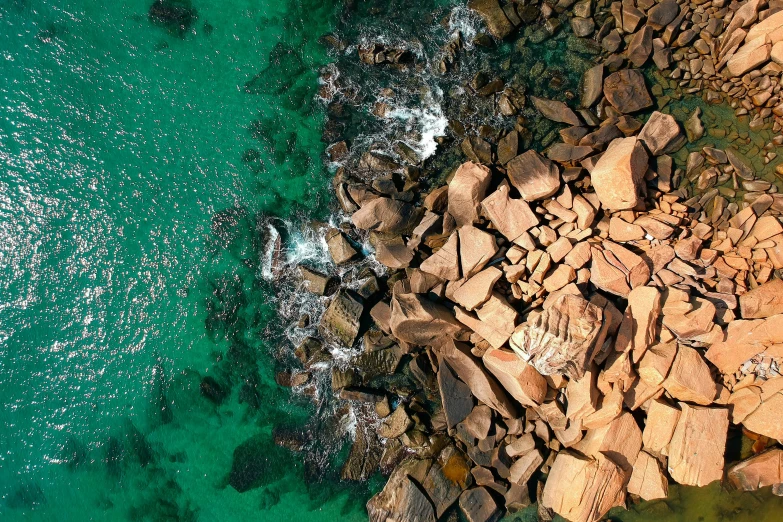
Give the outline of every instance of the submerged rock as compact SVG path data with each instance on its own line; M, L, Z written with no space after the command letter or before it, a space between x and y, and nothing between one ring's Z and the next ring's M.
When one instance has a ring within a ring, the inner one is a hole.
M150 21L157 25L165 27L170 31L182 36L189 30L198 17L197 12L189 0L156 0L150 8L148 14Z

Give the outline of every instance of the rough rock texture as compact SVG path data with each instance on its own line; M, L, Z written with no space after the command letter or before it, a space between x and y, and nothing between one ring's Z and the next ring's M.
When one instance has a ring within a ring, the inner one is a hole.
M556 193L560 186L560 177L559 170L556 164L532 150L530 150L512 159L507 165L508 177L512 184L517 189L524 200L533 201L549 197Z
M379 197L366 203L352 215L352 221L355 226L367 230L374 230L378 232L397 234L408 232L415 226L420 216L420 212L411 204L389 198Z
M531 228L539 224L539 220L526 201L509 197L509 189L507 185L503 185L482 201L482 209L497 230L510 241L515 243L521 241L522 236Z
M558 122L578 126L581 122L576 114L563 102L536 97L532 95L531 99L537 110L546 118Z
M643 179L648 167L648 157L643 146L636 137L615 139L601 158L597 162L591 173L591 179L602 205L606 208L615 210L632 209L640 202L640 195Z
M396 468L387 482L383 490L368 501L367 508L370 522L410 521L423 522L436 522L434 507L419 485L425 478L432 464L430 459L421 460L409 457Z
M628 492L638 496L645 500L651 500L661 498L666 498L668 495L668 481L661 468L658 460L646 452L641 451L634 466L632 475L628 484Z
M601 327L603 314L601 309L580 296L570 295L561 295L550 307L518 327L511 338L511 346L518 355L529 362L543 375L566 374L575 378L581 377L595 355L595 340Z
M491 348L484 353L483 362L485 366L498 380L511 395L524 406L535 406L543 402L547 389L546 379L534 368L521 359L513 352L506 350Z
M739 300L740 308L740 313L743 319L760 319L783 313L783 280L778 279L774 279L740 296Z
M647 90L642 73L635 69L624 69L608 75L604 82L603 92L606 98L613 107L622 113L632 113L650 107L653 103Z
M783 483L783 450L775 448L769 450L738 463L731 467L727 473L727 478L732 485L741 490L748 491L752 491L769 486L777 486Z
M464 329L447 308L420 295L409 293L407 294L395 294L391 302L391 309L390 328L395 337L406 342L421 345L430 345L437 339L441 339L456 335Z
M459 498L459 505L468 522L494 522L501 517L501 512L492 496L487 489L483 487L479 487L464 491Z
M348 347L352 346L358 334L360 325L360 319L363 309L363 305L357 298L346 291L340 291L332 300L326 311L323 315L319 327L319 332L327 339L341 344Z
M445 417L448 429L451 429L466 418L472 410L474 405L474 400L469 387L465 383L458 379L455 373L449 366L445 360L441 360L438 373L438 384Z
M651 115L639 134L638 139L644 143L653 156L658 156L677 151L684 145L686 138L682 133L679 125L675 119L670 115L655 111Z
M671 477L680 484L702 487L723 477L724 455L729 423L728 410L724 408L711 408L679 403L681 413L668 449L669 461L668 467Z
M458 168L449 184L448 193L448 211L454 218L458 226L471 224L477 221L480 204L486 194L491 178L490 172L487 167L470 162L465 162Z

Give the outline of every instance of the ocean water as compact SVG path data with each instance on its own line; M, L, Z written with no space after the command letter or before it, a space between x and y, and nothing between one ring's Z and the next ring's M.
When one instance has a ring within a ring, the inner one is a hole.
M235 520L261 516L263 520L363 520L368 490L340 484L328 463L339 454L341 438L310 461L273 443L274 429L303 427L313 412L309 400L275 384L285 338L276 315L276 288L264 278L265 215L297 220L328 215L329 177L322 165L320 135L324 109L316 100L318 68L330 60L316 38L331 29L338 11L336 2L313 0L197 0L182 4L181 26L152 23L148 15L153 0L109 2L90 0L0 0L0 405L0 517L4 520ZM251 459L248 491L240 493L230 485L234 450L241 446Z

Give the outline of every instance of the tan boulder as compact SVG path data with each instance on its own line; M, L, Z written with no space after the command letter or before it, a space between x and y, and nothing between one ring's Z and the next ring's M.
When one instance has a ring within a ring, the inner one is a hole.
M764 318L783 313L783 280L777 279L773 279L740 296L739 300L741 317L744 319L757 319Z
M640 286L631 290L628 296L628 305L624 314L624 318L616 337L615 351L631 352L633 362L638 363L645 352L658 336L658 322L661 312L661 294L656 288L647 286Z
M509 469L509 481L516 484L526 485L536 470L543 464L544 460L539 450L534 449L524 455L513 463Z
M464 307L466 310L471 311L484 303L490 298L495 284L504 273L496 267L488 267L483 270L469 279L454 292L453 296L457 303Z
M403 234L411 231L421 216L420 212L412 205L402 201L384 197L370 200L352 215L351 219L355 227L366 230L373 230L377 232L395 234Z
M559 452L555 459L544 487L541 502L543 506L552 510L571 522L598 522L611 508L625 505L625 486L628 474L611 460L600 454L595 459L582 457L570 452Z
M769 450L738 463L733 466L728 470L727 475L728 481L738 489L745 491L753 491L764 487L780 485L783 481L783 450L775 448Z
M770 58L772 43L769 36L765 34L760 36L753 40L748 41L733 54L726 64L726 71L730 77L739 77L750 71L759 67L767 62Z
M587 456L597 457L602 454L610 458L630 475L642 446L642 433L634 417L628 412L623 412L609 423L596 429L588 430L582 440L572 447Z
M633 69L623 69L609 75L604 81L603 91L605 96L611 105L620 112L628 114L650 107L653 103L646 86L643 75L639 70Z
M764 353L768 350L773 350L783 342L783 314L778 314L765 319L735 320L728 325L724 341L713 344L706 353L706 358L724 374L731 374L737 371L741 365L756 355Z
M508 162L507 166L507 173L510 181L525 201L534 201L552 196L560 189L560 174L557 165L548 159L543 157L534 150L529 150Z
M694 297L684 300L672 297L671 289L662 309L663 325L681 340L694 340L712 331L716 326L714 320L716 309L713 303L705 299Z
M632 209L639 203L644 176L648 167L648 157L640 141L635 137L615 139L595 165L591 173L591 180L602 205L606 208L614 210Z
M504 346L513 332L518 314L508 303L504 297L498 293L493 293L487 302L476 310L477 317L465 311L459 307L455 308L455 315L458 320L483 338L496 348Z
M587 70L583 75L580 84L580 103L583 108L588 108L595 104L600 98L602 94L602 90L604 70L604 66L601 63Z
M566 416L572 421L577 421L595 412L598 406L599 392L596 386L596 370L588 371L579 379L570 379L566 387L567 407Z
M462 274L464 278L469 278L481 271L484 267L494 256L498 250L495 237L491 234L472 226L468 225L459 229L460 265L461 263Z
M625 242L644 239L645 235L645 231L641 226L627 222L618 217L612 216L609 223L609 237L614 241L621 242Z
M783 412L783 393L778 392L763 400L761 404L751 413L744 419L742 423L744 427L753 432L774 439L783 440ZM781 379L780 376L775 379Z
M501 349L490 348L483 356L483 362L485 366L514 398L524 406L536 406L542 403L547 391L546 379L532 366L528 364L513 352Z
M724 457L729 423L728 410L724 408L710 408L680 403L681 413L669 447L668 469L672 478L680 484L703 487L723 477Z
M567 374L574 378L579 378L588 368L595 355L595 340L602 326L603 312L601 308L587 301L581 296L562 294L551 307L538 314L531 314L526 322L516 329L510 340L511 347L521 357L529 362L543 375L560 374Z
M418 345L430 345L437 340L456 336L464 330L462 326L448 309L442 305L434 302L421 295L412 293L400 294L395 293L391 301L391 308L390 327L394 336L403 341Z
M458 244L458 232L453 232L446 243L429 257L421 263L420 268L422 271L433 275L444 280L454 281L459 279L460 271Z
M531 96L531 100L538 111L546 118L550 120L575 126L581 125L581 121L573 110L568 107L565 103L558 101L541 98L535 96Z
M708 365L698 351L685 345L679 345L669 373L663 384L667 392L673 397L681 401L685 401L703 405L711 405L718 392L717 384L713 379Z
M730 410L732 424L741 424L745 419L749 415L758 408L762 401L760 388L755 386L750 386L736 390L730 394L727 404Z
M325 239L327 243L328 250L333 261L336 265L340 265L350 261L358 256L358 252L351 244L341 231L335 228L330 228L325 235Z
M779 11L750 27L745 38L745 42L751 42L762 36L768 35L772 44L775 44L783 40L783 12Z
M448 186L448 211L454 218L458 226L469 225L477 221L480 204L484 197L491 181L491 173L487 167L470 162L465 162L458 168Z
M651 386L661 385L668 375L678 351L676 342L670 342L651 346L640 359L637 370L639 377Z
M650 277L650 268L641 257L619 244L609 241L603 241L600 248L596 246L591 249L592 262L590 268L591 282L599 288L623 297L627 297L632 289L646 284Z
M522 236L531 228L538 225L539 221L537 216L530 208L527 202L521 199L513 199L509 197L509 186L504 184L482 201L482 207L485 214L490 220L496 229L511 242L519 242Z
M680 409L671 405L663 399L655 399L650 402L642 438L643 446L646 451L656 455L668 455L668 448L671 441L681 413Z
M658 156L679 150L684 145L686 138L682 133L679 125L673 116L656 111L654 111L638 135L638 139L644 142L650 152L653 156Z
M629 493L636 495L647 501L668 497L668 481L661 468L659 461L654 457L642 450L634 466L633 471L627 488Z
M437 354L445 358L449 365L461 380L467 384L471 391L479 400L499 413L506 418L515 418L518 413L518 408L504 389L493 376L486 371L481 361L473 356L468 345L464 343L453 341L448 341L434 348Z
M469 0L468 7L478 13L484 20L490 33L499 39L503 39L514 31L514 27L497 0Z

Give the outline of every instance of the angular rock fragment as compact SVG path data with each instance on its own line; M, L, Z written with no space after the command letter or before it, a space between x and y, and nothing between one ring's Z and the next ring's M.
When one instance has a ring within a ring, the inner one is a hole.
M547 384L545 379L535 368L528 364L513 352L507 350L491 348L484 353L483 358L484 366L491 372L511 395L524 406L533 407L543 402L547 389Z
M637 370L639 377L651 386L661 385L668 375L678 350L675 342L652 345L640 359Z
M710 369L698 351L685 345L680 345L668 375L663 384L668 393L678 400L691 402L703 405L710 405L714 400L718 390L717 385L711 375Z
M731 374L737 371L741 365L756 355L764 353L783 343L783 314L778 314L765 319L737 320L731 322L727 328L725 340L712 344L704 356L724 374Z
M390 477L382 491L370 499L366 504L370 522L387 522L393 520L407 520L421 522L435 522L436 518L433 505L424 493L419 485L425 478L432 464L431 459L421 460L409 457L396 468Z
M403 341L422 346L430 345L437 340L456 336L464 329L447 308L420 295L409 293L407 294L395 294L391 302L391 310L390 327L394 336Z
M680 403L681 413L668 450L669 457L668 466L671 477L680 484L703 487L723 477L724 457L729 421L727 408L710 408Z
M475 227L468 225L460 228L458 232L459 236L460 260L462 274L464 278L470 278L483 269L486 265L498 251L495 236Z
M345 236L338 229L332 228L325 233L325 238L330 255L333 261L337 266L348 262L358 256L358 252L351 244Z
M628 492L638 496L647 501L662 498L668 497L668 482L660 467L658 460L646 452L642 451L636 461L628 486Z
M633 362L638 362L644 354L647 349L654 341L658 334L658 328L657 324L661 313L661 294L656 288L645 286L639 286L630 291L628 295L628 303L622 323L616 337L615 350L624 352L631 351Z
M500 279L503 274L499 269L493 266L485 269L471 277L454 292L453 297L455 301L469 311L471 311L483 304L490 298L495 283Z
M470 162L460 165L448 186L448 211L454 218L458 226L468 225L477 221L480 204L486 194L491 178L491 173L487 167Z
M455 373L448 365L445 360L441 360L438 373L438 382L441 400L448 428L451 429L466 418L473 409L474 401L473 397L468 386L457 378Z
M591 180L602 205L606 208L616 210L633 209L639 202L643 179L648 167L648 157L640 141L635 137L615 139L595 165L591 173Z
M773 279L740 296L739 300L741 317L744 319L760 319L783 313L783 280L777 279Z
M603 93L602 90L603 84L604 66L600 64L587 70L583 75L580 85L580 99L582 108L588 108L595 104L600 98Z
M609 423L599 428L588 430L583 439L572 447L585 455L593 457L604 455L616 463L625 471L630 474L642 446L642 433L632 414L624 412Z
M348 347L352 346L358 334L360 326L360 319L363 309L363 304L346 290L342 290L337 293L324 313L319 324L319 331L324 338L341 344Z
M462 493L459 499L459 505L468 522L496 522L501 516L501 511L492 496L487 489L482 487L467 490Z
M729 469L727 473L727 477L730 483L738 489L745 491L752 491L769 486L779 486L783 481L783 450L779 449L771 449L758 455L752 457L736 464Z
M762 387L762 401L760 405L742 421L743 426L752 432L768 437L772 439L783 440L783 423L779 422L783 413L783 393L779 392L772 394L768 397L764 397L764 391Z
M441 279L452 281L458 280L460 275L460 268L458 247L459 243L457 232L453 232L446 243L429 257L421 263L420 269Z
M529 317L527 322L519 326L511 337L511 346L518 355L529 362L543 375L567 374L574 378L581 378L595 356L595 340L601 327L604 312L598 307L579 296L571 295L561 295L551 307L534 317Z
M441 451L437 459L432 465L422 484L425 491L435 507L435 512L437 519L458 499L462 492L472 484L473 480L470 471L470 462L467 456L454 445L450 445Z
M552 196L560 189L560 174L557 165L542 156L532 149L509 161L507 165L508 176L513 186L517 189L524 200L529 201L534 201Z
M651 114L649 119L642 129L638 136L639 141L644 142L650 152L654 156L658 156L679 150L685 143L686 139L683 135L677 122L671 115L665 114L656 111Z
M502 185L481 203L484 212L496 229L510 241L515 243L519 242L523 235L531 228L538 225L539 220L526 201L519 199L512 199L509 195L509 189L507 185Z
M499 4L498 0L471 0L467 3L469 8L476 11L484 20L491 34L497 38L502 39L509 35L514 30L514 26L509 20L504 11Z
M531 99L537 110L546 118L557 122L579 126L581 122L575 113L563 102L536 97L532 95Z
M768 35L762 35L754 40L749 40L733 54L726 64L726 71L730 77L738 77L766 63L770 58L772 43Z
M672 406L662 399L654 399L651 402L647 412L647 417L642 437L643 446L646 451L656 455L668 455L668 448L679 420L680 414L681 413L679 408Z
M609 75L604 81L603 91L605 96L611 105L621 113L629 114L650 107L653 103L645 84L643 75L639 70L633 69L624 69Z
M401 436L413 426L413 422L403 406L398 406L391 415L384 420L379 428L378 433L382 438L395 438Z
M353 223L357 228L392 234L403 234L411 231L420 218L420 212L412 205L399 200L384 197L380 197L365 203L351 218Z

